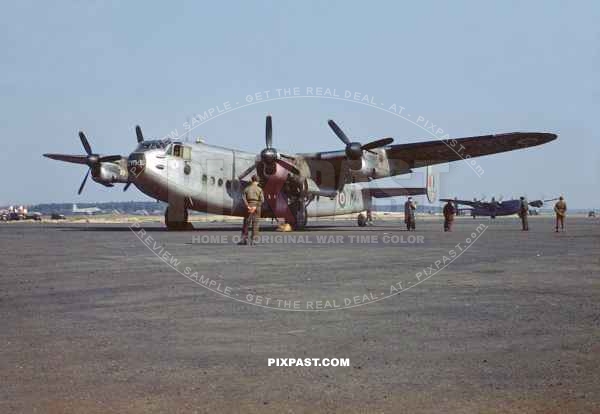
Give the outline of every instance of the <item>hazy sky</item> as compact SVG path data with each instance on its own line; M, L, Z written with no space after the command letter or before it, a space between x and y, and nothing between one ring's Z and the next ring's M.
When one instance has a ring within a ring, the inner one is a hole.
M244 104L247 95L278 89L320 87L361 93L383 108L396 104L415 117L424 117L454 137L514 131L546 131L558 133L560 139L542 147L477 159L485 172L480 179L465 163L452 163L442 179L442 194L470 198L485 195L548 197L563 193L572 207L600 207L600 137L597 130L600 105L600 2L525 2L367 2L363 1L183 2L18 2L4 2L0 19L0 132L5 147L0 156L2 177L0 203L75 202L149 199L133 187L125 194L119 186L109 190L89 180L82 196L75 194L87 168L42 158L42 152L84 153L76 133L84 128L96 153L127 155L135 146L134 124L140 123L147 137L160 137L176 129L182 133L185 119L226 102ZM335 118L350 135L366 141L371 137L393 136L396 143L433 139L425 130L387 112L354 102L326 99L288 99L248 106L211 120L192 132L212 143L255 152L264 147L264 115L273 113L275 148L291 153L344 148L326 125L327 118ZM421 183L424 178L416 175L400 183Z

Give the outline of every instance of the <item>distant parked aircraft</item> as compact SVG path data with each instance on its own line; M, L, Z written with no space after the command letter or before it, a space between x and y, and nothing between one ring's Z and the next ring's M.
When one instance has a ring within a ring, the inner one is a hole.
M490 202L473 200L475 201L452 199L440 199L441 202L452 202L457 205L466 205L470 207L459 210L469 212L473 218L480 216L489 216L494 219L497 216L506 216L520 213L519 212L521 203L520 199L500 201L496 201L493 197ZM554 201L555 199L549 200L536 200L528 202L529 206L537 208L542 207L544 202Z
M95 207L83 208L79 208L78 209L77 204L73 204L72 211L75 214L86 214L91 215L103 211L99 208L94 206Z

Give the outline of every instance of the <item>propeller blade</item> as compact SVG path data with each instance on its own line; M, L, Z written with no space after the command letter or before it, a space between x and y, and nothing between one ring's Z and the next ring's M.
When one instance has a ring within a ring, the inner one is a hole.
M139 125L136 125L135 130L136 132L137 142L140 143L144 141L144 139L141 128Z
M78 191L78 195L80 195L82 192L88 177L90 172L90 170L89 168L82 182Z
M114 162L119 161L122 157L119 155L112 155L108 156L103 156L99 158L99 162Z
M127 182L123 189L124 192L128 190L128 189L132 183L130 180L129 182Z
M250 167L243 172L238 176L238 180L240 180L240 181L248 175L255 169L255 165L251 165Z
M297 175L300 175L300 171L293 165L286 162L280 159L279 158L276 162L280 165L285 168L289 171Z
M83 155L77 155L55 154L42 154L46 157L52 159L71 163L80 164L87 164L87 156Z
M91 147L83 131L79 131L79 136L82 144L85 150L88 155L91 155L92 153Z
M266 148L271 148L272 146L272 119L271 115L267 115L266 120Z
M347 145L351 142L349 139L337 124L332 120L328 120L328 124L333 131L336 135L343 143Z
M383 147L389 145L393 142L393 138L387 137L389 138L378 139L380 140L373 141L362 146L361 148L366 151L368 151L377 148Z

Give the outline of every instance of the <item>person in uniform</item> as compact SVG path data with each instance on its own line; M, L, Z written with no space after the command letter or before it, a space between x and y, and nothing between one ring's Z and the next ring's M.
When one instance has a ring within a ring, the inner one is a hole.
M564 231L564 222L566 214L567 208L566 202L564 200L563 196L560 196L554 207L554 209L556 216L556 224L555 231L558 232L559 230L559 225L560 223L561 230Z
M444 206L443 210L444 220L444 231L446 232L451 231L452 224L455 216L456 212L455 208L451 201L447 201L447 202Z
M412 200L412 197L408 197L407 201L405 203L404 207L405 221L407 228L408 231L415 230L415 213L416 207Z
M490 211L491 219L495 219L496 217L497 212L498 204L495 199L493 196L490 202Z
M366 210L366 223L370 225L373 225L373 220L372 211L370 208Z
M261 215L261 207L264 200L264 196L263 191L258 184L258 177L253 174L251 183L243 189L242 199L246 208L246 212L243 223L242 232L242 239L239 244L244 245L248 244L248 228L251 215L254 215L253 228L253 233L254 239L250 242L255 242L259 232L259 222Z
M528 226L528 222L529 206L527 201L524 196L520 196L520 203L519 216L521 219L522 225L522 229L523 231L527 231L529 230Z

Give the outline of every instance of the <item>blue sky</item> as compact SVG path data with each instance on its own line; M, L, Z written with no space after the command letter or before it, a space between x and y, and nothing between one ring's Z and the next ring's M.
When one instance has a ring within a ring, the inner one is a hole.
M85 130L95 152L127 155L135 146L134 124L140 123L146 135L160 137L175 129L181 130L187 118L224 102L242 102L248 94L280 88L322 87L371 95L377 103L400 105L440 126L453 137L514 131L547 131L559 133L559 140L542 147L478 159L485 172L481 179L464 163L453 163L442 177L442 194L466 197L528 195L530 199L563 193L573 207L600 207L600 142L597 129L600 100L600 5L596 2L355 2L351 1L203 2L24 2L4 3L0 23L0 108L2 112L0 131L4 145L0 161L3 180L0 204L70 201L76 202L148 199L136 189L106 188L89 181L82 196L75 194L86 168L41 158L44 152L83 153L76 131ZM193 132L210 142L255 152L263 148L265 113L273 113L276 148L287 152L341 149L340 143L326 126L327 118L335 118L349 134L365 141L370 137L391 136L399 143L433 139L425 131L403 120L376 109L350 102L321 99L295 99L266 102L240 109L210 121ZM416 175L402 183L419 183L423 178Z

